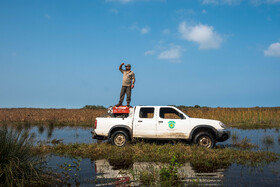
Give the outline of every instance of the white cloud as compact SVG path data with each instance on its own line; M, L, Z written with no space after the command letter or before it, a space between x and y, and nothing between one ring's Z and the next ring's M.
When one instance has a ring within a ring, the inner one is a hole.
M238 5L243 1L245 0L202 0L202 4L209 5ZM280 3L280 0L246 0L250 3L256 6L263 4L273 4Z
M176 45L172 43L171 43L168 45L167 46L163 40L159 40L157 45L154 46L154 49L146 51L144 54L146 56L150 55L154 55L160 60L166 60L172 62L180 62L180 60L182 53L185 49L180 46L181 45Z
M105 0L105 2L111 2L115 3L113 2L118 3L123 3L123 4L135 2L149 2L153 1L158 2L165 2L168 0Z
M203 4L218 4L218 0L203 0L202 3Z
M170 32L170 30L169 29L165 29L161 32L164 34L169 34Z
M233 5L240 4L242 0L203 0L202 3L203 4L208 4L219 5L224 4L229 5Z
M116 9L110 9L109 11L112 13L117 14L120 12Z
M129 29L134 30L139 30L138 26L135 24L134 24L130 26Z
M180 59L182 51L182 47L177 45L170 45L172 46L168 49L161 52L160 53L158 56L158 59L169 60L176 60Z
M150 32L150 28L147 26L146 26L140 30L141 34L148 34Z
M199 49L212 49L219 48L222 42L222 39L220 35L214 31L214 27L201 24L200 24L193 26L188 26L185 21L179 24L179 31L181 34L183 39L194 42L198 44L199 44Z
M191 15L195 14L195 11L192 9L185 9L183 8L176 11L177 14L187 15Z
M144 55L146 56L155 54L155 50L149 50L145 52Z
M280 3L280 0L267 0L267 3L273 4L278 3Z
M130 26L129 29L131 30L135 30L140 31L140 33L144 35L149 33L150 31L150 27L148 26L142 27L144 28L140 28L136 25L138 24L134 24Z
M262 4L262 0L250 0L250 3L256 6L260 6L258 5Z
M269 56L280 57L280 42L276 42L278 43L273 43L269 46L267 50L264 51L264 55L267 56Z
M47 19L52 19L50 18L52 17L47 14L46 14L43 16Z
M271 17L269 16L267 16L266 20L270 22L271 21L272 21Z
M135 1L133 0L104 0L107 2L114 2L125 3L129 3Z
M280 0L250 0L250 1L252 4L257 6L263 4L273 4L280 3Z

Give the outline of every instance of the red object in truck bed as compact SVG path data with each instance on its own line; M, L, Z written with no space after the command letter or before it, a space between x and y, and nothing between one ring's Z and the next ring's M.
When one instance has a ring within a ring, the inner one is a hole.
M129 114L130 110L129 111L129 107L125 106L121 106L117 107L115 105L113 108L113 113L116 114Z

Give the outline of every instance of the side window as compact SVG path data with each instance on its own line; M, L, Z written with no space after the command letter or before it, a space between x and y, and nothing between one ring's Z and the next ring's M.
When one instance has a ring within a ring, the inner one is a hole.
M160 117L164 119L185 119L184 115L180 113L176 110L172 108L160 108Z
M150 107L144 107L140 109L139 117L142 118L153 118L154 116L154 108Z

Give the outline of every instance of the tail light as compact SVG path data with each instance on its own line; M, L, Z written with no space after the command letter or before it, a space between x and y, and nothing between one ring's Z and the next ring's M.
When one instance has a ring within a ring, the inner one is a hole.
M97 120L95 120L95 124L94 129L98 128L97 127Z

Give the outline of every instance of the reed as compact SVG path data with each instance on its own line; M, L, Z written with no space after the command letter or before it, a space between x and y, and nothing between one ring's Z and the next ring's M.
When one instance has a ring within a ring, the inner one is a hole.
M233 142L233 146L236 147L243 149L249 149L258 147L258 146L251 143L250 141L251 140L246 137L241 140L242 141L236 142L238 141Z
M266 145L273 145L274 143L274 137L270 135L266 135L268 136L264 136L262 139L263 143Z
M232 132L231 138L232 138L233 143L236 143L239 137L237 133L236 132Z
M25 131L19 133L11 129L5 127L1 127L0 130L0 186L27 186L25 185L34 186L47 185L52 180L52 176L42 168L45 166L43 160L39 156L35 156L31 151L32 147L32 135L30 135Z

